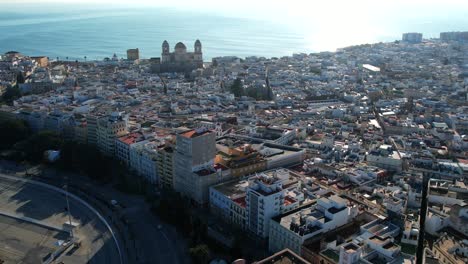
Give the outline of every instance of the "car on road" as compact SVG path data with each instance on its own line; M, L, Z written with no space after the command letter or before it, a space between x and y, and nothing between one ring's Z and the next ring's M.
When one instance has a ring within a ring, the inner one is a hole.
M111 210L114 211L119 211L123 209L122 205L118 202L115 200L110 200L111 206L112 206Z

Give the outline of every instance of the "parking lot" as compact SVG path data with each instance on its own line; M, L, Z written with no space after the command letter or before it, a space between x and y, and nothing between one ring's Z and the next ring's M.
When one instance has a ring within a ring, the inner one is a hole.
M23 221L4 216L0 216L0 262L4 261L5 264L12 263L41 263L44 257L54 251L59 247L56 241L64 240L68 237L68 233L54 230Z
M20 218L31 219L42 224L40 225L3 216L0 219L0 258L7 263L41 263L43 258L55 248L58 240L63 240L68 236L67 232L60 231L68 221L68 212L65 195L30 183L0 178L0 211ZM68 254L64 254L61 260L65 263L120 263L119 255L115 244L109 232L103 223L97 218L95 214L73 199L69 199L72 221L79 224L74 233L81 242L81 247ZM50 226L53 228L47 228L43 226Z

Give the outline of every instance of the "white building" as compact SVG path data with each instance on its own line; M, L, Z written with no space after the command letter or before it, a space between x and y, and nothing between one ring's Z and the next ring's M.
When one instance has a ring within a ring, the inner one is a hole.
M403 163L401 158L398 152L393 150L391 146L387 145L382 145L377 149L372 151L366 155L366 159L369 164L375 166L391 171L401 172Z
M272 252L276 252L284 248L288 248L300 255L302 245L304 241L312 237L317 236L335 228L345 225L354 219L358 212L357 206L353 205L347 205L347 201L337 195L333 195L328 198L323 197L318 200L316 204L277 218L273 218L270 222L269 249Z
M439 231L445 227L449 226L461 233L468 236L468 205L464 204L463 206L456 204L451 206L443 206L436 208L435 206L428 208L427 218L425 224L425 231L432 235L437 236L439 235Z
M245 180L240 181L234 181L220 184L210 187L210 210L213 215L220 216L222 219L240 229L245 229L246 219L246 193L249 183Z
M269 224L271 218L282 213L282 209L285 204L285 198L288 186L283 185L289 180L290 175L288 170L277 170L269 173L265 173L259 174L253 177L249 178L249 185L246 192L247 214L247 226L249 230L259 236L264 238L269 235ZM291 199L291 203L298 203L298 201Z
M240 228L249 230L262 237L268 236L268 223L270 218L295 209L305 200L304 193L299 190L300 183L299 177L294 175L288 169L280 169L260 173L245 180L224 183L210 187L210 208L213 214L220 216L228 222L235 225Z
M127 135L116 138L115 147L115 155L117 159L123 162L127 165L129 165L130 161L130 149L131 145L132 145L143 140L144 140L144 138L142 134L138 133L132 133Z
M423 34L421 33L416 33L412 32L410 33L404 33L402 36L402 41L408 42L411 43L420 43L422 40Z
M159 184L157 158L158 154L157 152L159 143L161 142L155 141L144 140L133 144L130 147L130 167L136 171L139 175L143 177L152 184Z
M401 239L401 242L405 244L408 244L416 246L418 245L419 231L419 224L415 222L406 222L405 225L405 230L403 231L403 235Z
M65 125L70 120L71 116L60 112L61 111L55 111L50 113L45 117L44 122L44 129L54 131L58 133L62 133Z
M339 264L349 264L358 263L362 253L362 248L354 243L350 242L345 244L340 247Z
M292 148L285 147L281 148L268 145L263 145L258 151L267 161L267 169L271 169L290 166L299 164L303 162L305 154L305 149L300 149Z

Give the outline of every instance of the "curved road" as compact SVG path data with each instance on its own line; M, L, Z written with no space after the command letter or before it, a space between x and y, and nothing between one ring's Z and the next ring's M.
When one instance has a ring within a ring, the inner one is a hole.
M45 169L39 168L37 176L25 178L31 179L54 186L61 187L68 176L70 184L69 187L70 192L75 194L90 204L102 214L109 223L112 223L113 230L117 233L124 256L124 261L128 263L164 263L186 264L191 263L188 250L186 239L179 234L174 226L164 223L156 216L152 213L149 205L142 196L126 194L118 191L110 185L106 185L96 184L88 178L82 175L71 173L55 171L53 168ZM5 164L4 170L8 169L7 173L16 173L17 177L25 179L22 175L25 174L27 168L18 168L16 164ZM123 209L113 210L110 201L116 199L123 207ZM114 253L114 263L119 263L115 258L118 254ZM71 210L74 215L73 204Z
M56 226L61 226L68 221L68 216L66 212L66 201L64 195L65 191L43 183L6 175L0 174L0 208L5 212L34 219L49 225ZM76 230L75 235L79 237L81 242L81 247L69 255L65 255L62 260L66 263L122 263L119 246L107 224L101 216L78 197L70 193L70 209L72 216L72 221L81 224Z

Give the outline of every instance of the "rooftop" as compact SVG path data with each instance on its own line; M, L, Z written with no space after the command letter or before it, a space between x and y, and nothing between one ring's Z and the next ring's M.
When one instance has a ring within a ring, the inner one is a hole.
M256 264L309 264L311 263L302 258L298 255L287 248L283 250L276 253L271 256L259 261L253 263Z
M446 234L441 237L434 243L434 247L442 251L447 255L451 257L457 264L463 264L467 263L468 259L468 257L463 257L460 253L464 251L467 252L468 242L467 240L462 241L452 236Z
M216 171L211 169L205 169L207 168L203 169L193 172L199 176L206 176L216 173Z
M327 249L323 251L322 250L321 254L337 262L339 261L339 254L335 251L331 249Z
M245 196L246 190L248 186L248 181L233 181L225 183L213 186L212 188L232 199L235 199L240 196Z
M139 133L132 133L125 136L119 137L118 139L119 141L124 143L128 145L130 145L136 142L141 139L143 139L143 136Z
M194 138L207 134L211 133L211 131L207 130L197 130L193 129L195 130L191 130L181 133L180 135L187 138Z

